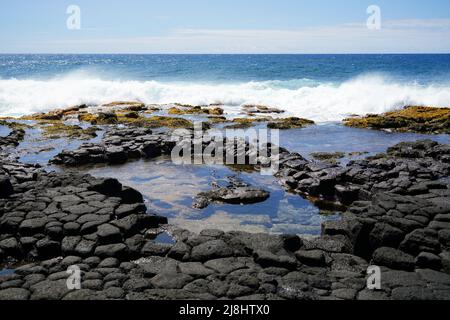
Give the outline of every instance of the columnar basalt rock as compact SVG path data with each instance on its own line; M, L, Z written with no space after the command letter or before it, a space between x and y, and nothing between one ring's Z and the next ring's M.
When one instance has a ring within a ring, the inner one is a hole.
M285 186L301 194L318 197L332 201L338 201L347 206L357 200L370 200L373 195L382 192L390 192L403 195L421 195L426 194L431 190L447 189L447 184L441 179L449 177L450 171L450 145L442 145L430 140L398 144L388 149L387 153L378 155L361 160L352 161L345 167L327 163L315 162L308 161L298 154L285 152L280 155L280 171L277 175Z
M367 285L367 275L368 261L358 256L339 250L339 246L324 245L331 242L325 238L302 241L299 237L235 232L226 233L216 230L205 230L199 235L183 230L173 230L174 235L178 240L177 244L168 247L185 247L183 258L143 253L140 259L132 261L121 261L114 257L82 256L76 255L53 259L22 266L16 269L14 274L0 277L0 299L34 300L109 299L147 300L152 299L239 299L256 300L269 299L320 300L324 299L345 300L396 299L448 299L450 291L450 275L438 270L426 268L413 268L414 261L410 255L398 252L392 248L380 248L373 259L391 266L382 268L383 285L381 290L368 290ZM65 284L69 275L66 271L69 265L77 265L81 270L81 290L69 290ZM103 248L95 251L102 252Z
M304 239L294 235L276 235L204 230L199 235L183 230L169 230L176 243L167 244L148 239L146 232L168 222L165 218L148 214L141 194L132 188L124 187L115 179L101 179L73 173L47 172L35 165L26 165L16 161L0 160L0 182L3 190L0 196L0 258L4 263L14 259L23 262L11 273L0 275L0 299L26 300L97 299L286 299L308 300L315 299L363 300L382 299L450 299L450 191L448 187L449 163L449 146L429 141L399 144L389 149L386 154L352 162L346 167L308 161L301 156L282 149L279 178L288 187L299 192L349 204L341 220L324 223L321 237ZM58 155L56 162L69 165L97 162L117 163L140 157L151 157L171 149L167 137L141 128L126 128L109 131L102 142ZM367 272L369 265L381 266L382 287L379 291L367 288ZM69 290L66 284L68 267L74 265L81 269L81 290Z
M161 223L166 223L167 219L148 214L141 195L136 190L122 186L116 179L98 179L91 176L71 173L48 173L38 167L12 162L2 161L0 165L0 172L2 172L2 199L0 199L0 245L3 260L14 259L22 260L43 259L74 254L87 257L95 253L102 257L119 255L123 258L139 255L140 248L130 248L125 244L129 238L143 233L150 228L156 228Z

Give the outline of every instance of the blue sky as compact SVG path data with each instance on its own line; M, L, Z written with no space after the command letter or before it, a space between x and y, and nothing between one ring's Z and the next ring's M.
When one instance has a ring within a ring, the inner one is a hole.
M141 0L13 0L0 0L0 52L7 53L244 53L302 53L427 52L450 52L450 1L446 0L326 0L260 0L226 0L167 0L163 1ZM81 30L68 30L66 26L66 8L72 4L81 7ZM380 7L382 20L381 30L367 30L367 6L374 4Z

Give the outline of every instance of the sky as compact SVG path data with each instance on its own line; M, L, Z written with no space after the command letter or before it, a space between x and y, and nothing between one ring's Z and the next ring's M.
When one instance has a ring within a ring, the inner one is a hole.
M279 0L158 0L0 0L0 53L450 53L450 1L446 0ZM380 8L380 29L372 30L367 27L367 20L372 16L366 11L371 4ZM66 11L72 4L80 9L80 19ZM73 22L80 21L80 28L72 29L67 28L67 19Z

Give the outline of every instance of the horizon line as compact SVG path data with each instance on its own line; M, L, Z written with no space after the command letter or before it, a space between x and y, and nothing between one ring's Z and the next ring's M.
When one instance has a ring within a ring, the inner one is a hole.
M165 53L139 53L135 52L125 53L90 52L76 53L71 53L69 52L65 53L37 52L33 53L27 52L0 52L0 55L450 55L450 52L385 52L381 53L377 52L357 53L348 52L326 53L173 53L169 52Z

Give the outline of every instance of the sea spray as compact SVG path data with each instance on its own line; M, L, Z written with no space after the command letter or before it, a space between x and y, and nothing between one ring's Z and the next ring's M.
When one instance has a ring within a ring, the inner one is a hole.
M408 105L450 106L450 85L421 85L414 83L395 82L381 75L371 74L357 77L341 83L319 82L306 79L279 81L256 81L241 83L173 82L120 80L107 80L91 75L69 75L45 80L27 79L0 79L0 116L17 116L80 104L100 104L118 100L137 100L147 103L163 104L176 102L197 105L216 103L222 103L228 113L239 113L241 104L262 104L276 107L286 110L287 114L313 120L317 122L339 121L351 114L381 113Z

